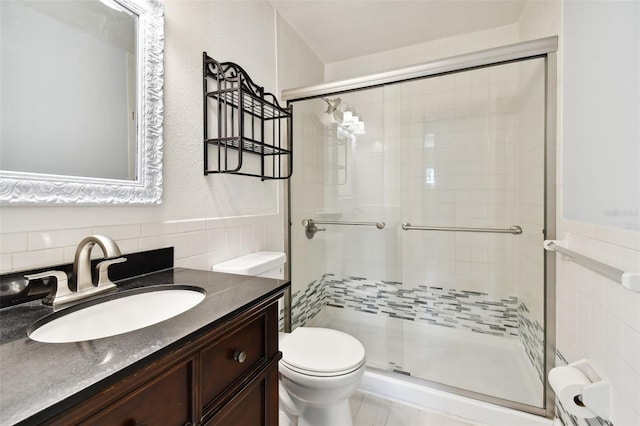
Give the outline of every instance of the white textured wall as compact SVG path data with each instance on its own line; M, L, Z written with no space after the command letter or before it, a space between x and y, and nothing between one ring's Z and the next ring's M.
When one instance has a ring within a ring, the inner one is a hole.
M266 91L273 92L276 87L275 27L273 10L267 2L244 2L168 1L165 5L166 52L165 123L164 196L164 215L171 218L214 217L279 213L278 191L283 186L277 182L263 182L257 178L226 175L216 176L202 176L202 52L206 51L211 57L221 62L228 61L240 64L257 84L264 86Z
M277 53L278 61L277 65L278 83L278 92L291 88L314 84L318 84L324 81L324 65L319 59L289 24L279 15L277 15L277 30L278 34Z
M264 249L282 250L284 246L284 231L282 221L282 184L241 176L202 176L202 52L207 51L210 56L221 61L233 61L243 66L254 80L268 91L304 84L314 84L322 80L323 66L284 20L278 19L268 2L202 1L165 1L164 156L164 193L162 205L149 207L77 207L26 207L0 206L0 272L54 264L69 259L69 252L86 234L100 232L111 235L121 243L125 252L171 245L175 245L179 264L208 269L212 263L255 250ZM277 33L284 39L276 50Z
M518 20L519 37L521 41L530 40L551 36L559 36L561 15L561 0L531 0L526 2Z
M325 81L331 81L345 79L404 67L433 60L508 44L550 36L558 35L560 18L560 0L530 0L525 3L522 13L517 22L504 26L421 43L379 53L357 57L331 63L325 64Z
M519 28L517 23L505 26L461 35L417 44L384 52L349 59L331 63L325 65L325 81L331 81L345 79L409 66L438 59L513 43L519 41Z
M640 231L640 2L606 1L567 2L564 7L563 60L564 78L563 82L564 160L563 186L565 190L563 201L564 217L569 220L582 221L606 226Z

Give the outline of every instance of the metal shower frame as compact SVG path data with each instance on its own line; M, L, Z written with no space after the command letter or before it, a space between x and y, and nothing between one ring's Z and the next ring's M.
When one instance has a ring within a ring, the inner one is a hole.
M556 150L557 106L557 60L558 36L553 36L469 53L432 61L422 64L365 76L282 91L282 99L290 106L293 102L322 97L337 95L342 93L369 89L389 84L401 83L413 80L438 76L538 58L545 59L545 140L544 195L545 201L544 224L544 240L556 239ZM556 261L554 252L545 250L544 257L544 273L545 281L544 290L545 310L544 319L545 341L545 369L544 407L542 408L498 398L421 379L404 378L417 383L428 383L430 387L469 397L478 400L550 418L555 417L555 397L546 379L550 370L555 366L556 350ZM285 250L288 256L287 278L291 277L291 262L295 255L291 253L291 227L298 225L291 225L291 185L286 180L285 202L288 207L285 211L285 227L287 234ZM285 316L285 331L291 331L291 297L290 289L285 296L284 306Z

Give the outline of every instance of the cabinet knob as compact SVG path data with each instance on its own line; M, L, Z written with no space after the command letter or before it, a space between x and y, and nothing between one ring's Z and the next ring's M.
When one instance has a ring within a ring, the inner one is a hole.
M241 350L237 350L234 352L233 359L235 360L239 363L243 363L246 359L246 352Z

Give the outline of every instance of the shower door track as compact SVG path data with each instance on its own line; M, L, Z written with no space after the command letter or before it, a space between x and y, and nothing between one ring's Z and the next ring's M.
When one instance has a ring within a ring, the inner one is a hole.
M289 105L293 102L414 80L539 58L545 61L545 91L544 195L545 205L543 239L548 240L556 240L556 131L557 109L557 62L558 36L544 38L467 53L394 70L310 86L283 90L280 97ZM544 251L544 298L545 302L544 325L545 354L544 359L544 374L545 382L542 408L496 398L483 394L472 393L475 399L550 418L555 417L555 397L547 379L549 371L555 366L556 354L556 321L555 317L556 267L555 253L540 248ZM286 211L285 224L288 234L285 243L289 261L286 276L291 278L291 264L296 253L291 253L290 217L291 181L286 181L285 201L289 206ZM291 331L291 293L285 295L284 305L285 331ZM458 388L450 388L455 393Z
M414 376L401 374L398 376L398 373L380 368L367 366L367 370L379 375L388 377L399 377L404 381L408 383L424 386L435 390L450 393L462 397L484 402L498 406L532 414L540 414L531 411L531 406L524 403L508 400L474 391ZM407 401L430 409L438 409L438 407L427 404L423 402L415 401ZM392 393L385 396L393 397Z
M520 60L546 56L557 51L558 45L558 36L553 36L540 39L487 49L436 60L422 64L360 77L342 80L310 86L283 90L281 97L284 101L299 101L312 98L379 86L432 76L440 75L511 62Z

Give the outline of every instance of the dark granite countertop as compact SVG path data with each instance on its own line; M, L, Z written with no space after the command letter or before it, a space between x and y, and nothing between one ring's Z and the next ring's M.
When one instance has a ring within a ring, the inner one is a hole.
M78 343L50 344L33 341L27 337L26 330L35 321L51 313L52 309L41 304L39 300L10 307L0 310L0 425L10 425L22 422L34 424L71 406L128 374L132 371L179 347L210 328L228 319L245 308L285 289L289 285L285 281L177 268L118 282L119 291L145 286L164 284L184 284L197 286L206 290L206 297L202 302L190 310L168 320L142 329L111 337Z

